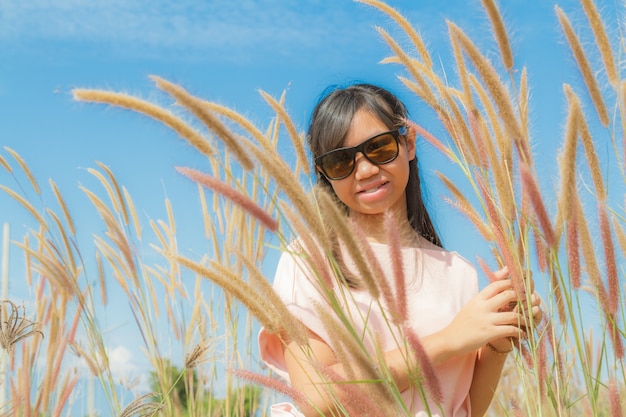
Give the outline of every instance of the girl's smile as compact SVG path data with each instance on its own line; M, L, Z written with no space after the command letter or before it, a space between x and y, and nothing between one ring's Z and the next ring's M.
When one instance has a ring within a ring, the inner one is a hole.
M409 161L415 157L415 139L408 135L399 138L399 154L393 161L379 165L372 163L360 152L356 154L354 171L344 179L329 181L337 196L350 210L351 214L381 214L390 209L406 212L406 202L405 191L408 180L409 170ZM379 119L370 112L362 109L355 113L342 146L347 147L356 146L365 140L388 130L393 127L387 126Z

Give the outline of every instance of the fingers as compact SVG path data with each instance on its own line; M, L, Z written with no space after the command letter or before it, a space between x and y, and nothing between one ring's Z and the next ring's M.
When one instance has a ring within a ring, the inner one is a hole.
M502 280L495 281L486 286L479 294L481 296L485 299L489 299L502 292L509 289L512 289L511 282L508 280L500 279Z
M533 313L532 316L535 323L540 323L543 317L543 313L540 307L536 306L537 307L533 307L532 312Z
M502 280L506 278L507 278L509 272L507 266L504 266L503 268L499 270L494 272L493 274L496 280Z
M516 325L510 324L505 324L501 325L497 325L493 333L493 339L504 338L524 339L528 336L525 330Z

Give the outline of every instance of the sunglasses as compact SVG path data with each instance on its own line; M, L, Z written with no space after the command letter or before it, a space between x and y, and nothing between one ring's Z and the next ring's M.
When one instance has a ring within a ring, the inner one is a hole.
M392 162L399 155L399 149L398 140L400 135L404 135L407 132L405 126L398 129L385 132L376 135L353 147L338 148L323 154L315 159L315 164L328 180L339 180L347 177L353 172L356 165L356 153L361 152L367 160L376 165L382 165Z

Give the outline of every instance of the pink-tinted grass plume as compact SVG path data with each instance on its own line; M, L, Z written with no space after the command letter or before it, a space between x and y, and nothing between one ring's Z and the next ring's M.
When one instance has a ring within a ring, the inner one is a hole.
M403 331L411 349L414 353L417 360L420 372L423 378L423 382L432 398L435 403L440 403L443 401L443 397L440 382L429 358L424 349L418 336L412 328L408 326L403 326Z
M270 231L275 232L278 227L277 221L261 208L251 199L242 193L236 190L229 185L209 175L193 169L184 167L176 167L177 171L196 182L218 193L242 208L266 227Z
M237 377L262 386L284 395L292 399L298 403L306 403L307 400L303 393L290 387L289 385L277 380L248 370L240 369L231 369L227 371Z
M406 321L408 317L408 311L406 293L405 289L406 287L403 258L401 248L401 238L398 232L398 227L392 212L386 212L384 220L384 226L387 232L387 238L391 263L393 272L395 291L395 302L398 319L398 323L402 323Z
M599 223L600 232L605 255L605 261L607 277L608 295L609 296L608 303L609 310L612 314L616 314L618 310L620 297L620 288L615 253L614 243L609 220L607 210L603 203L598 203Z

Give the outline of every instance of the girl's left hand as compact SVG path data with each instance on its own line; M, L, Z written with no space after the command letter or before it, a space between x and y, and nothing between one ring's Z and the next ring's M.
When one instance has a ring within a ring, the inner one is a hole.
M520 314L521 320L518 326L523 332L521 337L527 337L529 331L540 323L543 317L543 313L541 309L541 299L534 291L534 282L530 273L525 276L525 280L530 282L529 284L531 292L530 297L527 296L523 299L518 301L512 311ZM489 342L494 349L504 352L511 349L511 338L499 338ZM495 281L507 278L509 268L505 267L494 273ZM506 305L502 307L506 310Z

